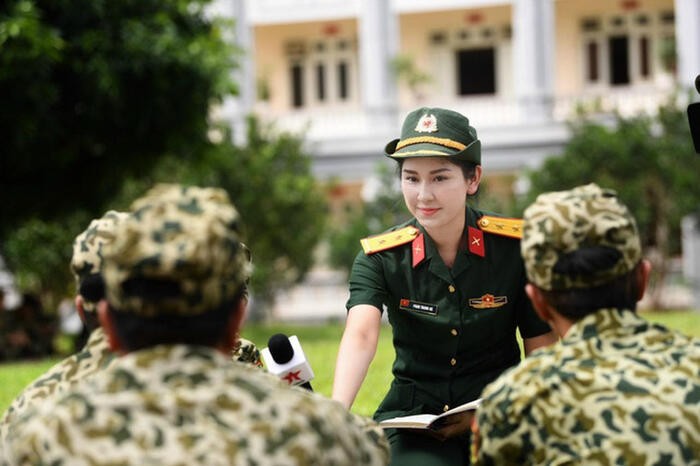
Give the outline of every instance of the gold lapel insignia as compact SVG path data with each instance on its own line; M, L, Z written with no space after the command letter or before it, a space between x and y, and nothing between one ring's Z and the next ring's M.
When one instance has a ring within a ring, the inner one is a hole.
M509 218L490 216L483 216L477 222L482 231L490 233L517 239L522 239L522 234L523 220L516 218Z
M470 298L469 303L470 307L477 309L486 309L497 308L501 307L506 304L508 300L507 296L496 296L488 293L479 298Z
M408 226L400 229L372 236L365 238L360 241L365 254L371 254L392 248L412 241L419 233L419 229L412 226Z

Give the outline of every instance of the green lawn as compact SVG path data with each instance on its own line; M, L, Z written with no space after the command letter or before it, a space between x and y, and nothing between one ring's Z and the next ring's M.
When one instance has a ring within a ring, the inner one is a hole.
M241 335L257 343L260 347L264 347L270 336L276 333L298 336L311 366L316 374L313 383L314 390L330 397L334 367L339 343L343 328L341 324L329 324L320 326L300 326L278 325L271 326L247 325ZM384 327L381 333L378 351L353 408L354 412L365 415L371 415L383 397L391 381L391 366L394 356L391 340L390 328ZM12 400L22 389L28 383L56 362L56 358L37 362L0 365L0 412L5 410ZM645 312L643 315L650 320L661 323L685 333L700 337L700 312L673 312L655 313Z

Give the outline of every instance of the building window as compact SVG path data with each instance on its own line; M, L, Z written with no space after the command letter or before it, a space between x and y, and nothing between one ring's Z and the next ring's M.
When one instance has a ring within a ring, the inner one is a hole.
M290 69L291 94L292 96L292 107L297 108L304 106L304 79L303 66L298 63L293 63Z
M628 15L597 18L588 17L581 20L583 75L585 82L589 85L620 86L633 85L653 79L654 74L666 69L663 50L667 48L664 44L664 39L667 35L669 14L653 15L649 13L632 13Z
M639 58L640 68L639 72L641 77L645 78L649 78L651 74L650 61L650 40L647 36L642 36L639 40Z
M458 95L463 96L467 95L490 94L494 94L496 91L495 49L491 47L487 48L480 48L461 50L457 50L457 73Z
M338 96L340 100L347 100L349 96L348 81L348 64L344 61L338 62L338 74L337 78L338 86Z
M512 30L508 24L499 23L432 31L425 37L429 46L430 63L429 68L440 71L432 73L433 88L436 92L435 97L446 98L481 96L507 95L511 90L510 86L509 65L511 53Z
M319 102L325 101L326 95L326 69L324 63L318 63L316 66L316 97Z
M290 63L291 106L297 108L339 104L350 100L354 94L353 90L355 84L353 76L356 60L353 41L349 39L329 38L306 43L302 41L290 41L286 48Z
M609 57L610 85L625 85L630 83L629 56L629 41L627 36L623 35L621 36L613 36L608 39Z

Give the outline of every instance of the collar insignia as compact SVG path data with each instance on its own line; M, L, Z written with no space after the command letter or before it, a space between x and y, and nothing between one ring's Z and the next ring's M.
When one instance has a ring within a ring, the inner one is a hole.
M425 256L425 248L424 237L421 232L412 242L412 263L413 269L424 260Z
M481 257L485 257L485 248L483 235L482 231L476 228L469 226L468 229L468 248L471 253L477 255Z

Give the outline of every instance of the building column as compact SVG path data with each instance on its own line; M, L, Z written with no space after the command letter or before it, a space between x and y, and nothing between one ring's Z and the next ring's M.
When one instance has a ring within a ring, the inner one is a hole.
M395 129L397 110L397 97L396 86L390 63L396 52L398 45L398 27L395 15L391 9L389 0L361 0L361 11L358 22L359 44L360 82L363 109L368 117L369 128L390 128Z
M528 122L551 120L554 94L553 86L554 76L554 46L555 36L554 13L554 0L513 0L513 76L515 93L520 109L522 120Z
M252 28L247 17L246 0L232 0L231 5L235 26L233 42L241 50L238 59L238 66L232 73L233 80L238 85L238 94L224 102L224 113L231 123L234 143L244 146L247 142L247 129L246 118L253 111L256 95L256 86L254 56L254 38Z
M675 0L675 15L676 47L678 62L677 70L678 74L678 81L681 86L693 89L695 77L700 73L700 1L696 0Z

